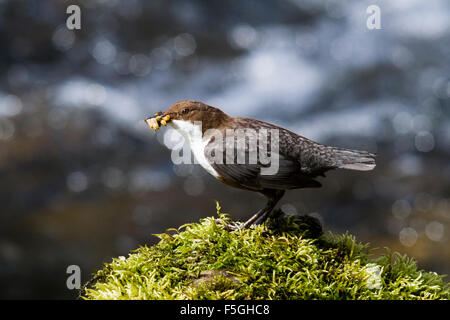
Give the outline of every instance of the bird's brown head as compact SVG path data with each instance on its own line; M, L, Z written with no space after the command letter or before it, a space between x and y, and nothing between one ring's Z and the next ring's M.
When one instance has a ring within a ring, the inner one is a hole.
M198 101L187 100L177 102L169 108L166 112L156 113L154 117L149 118L145 121L152 129L157 130L160 123L164 125L169 124L171 121L176 120L188 121L193 123L196 121L201 121L204 128L217 126L224 120L229 117L219 109Z

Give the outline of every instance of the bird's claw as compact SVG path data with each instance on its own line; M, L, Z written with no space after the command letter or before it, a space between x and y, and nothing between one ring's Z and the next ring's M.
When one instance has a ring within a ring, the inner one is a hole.
M218 223L222 224L226 230L231 231L241 230L243 228L243 224L235 222L227 223L222 220L216 219L215 222Z

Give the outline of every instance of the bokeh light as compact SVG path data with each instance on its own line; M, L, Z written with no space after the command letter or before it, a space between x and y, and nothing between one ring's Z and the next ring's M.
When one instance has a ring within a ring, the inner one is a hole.
M358 240L380 248L388 247L417 259L420 267L444 274L450 274L449 230L450 224L450 65L448 44L450 16L447 0L419 1L399 1L377 0L382 16L382 30L367 30L366 23L368 2L342 1L291 0L282 2L236 1L221 5L206 1L180 1L170 4L163 1L119 0L81 1L82 29L67 30L64 2L36 1L28 7L28 1L2 0L0 6L1 49L0 54L0 203L0 298L56 298L75 297L65 287L64 269L70 264L80 264L86 277L115 256L125 256L139 245L156 243L152 234L215 214L215 200L236 221L247 218L262 206L262 196L223 185L210 176L197 164L173 164L171 155L184 144L184 139L174 130L164 126L157 132L150 131L143 120L157 111L163 111L179 100L196 99L218 107L232 116L250 117L274 123L321 143L377 153L377 168L370 172L331 171L321 178L322 189L289 190L278 206L289 214L309 214L319 219L327 231L354 234Z

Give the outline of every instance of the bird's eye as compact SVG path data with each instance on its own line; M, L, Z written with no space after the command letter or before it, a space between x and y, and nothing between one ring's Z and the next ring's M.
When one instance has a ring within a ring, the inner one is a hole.
M186 108L181 111L183 114L186 114L189 110Z

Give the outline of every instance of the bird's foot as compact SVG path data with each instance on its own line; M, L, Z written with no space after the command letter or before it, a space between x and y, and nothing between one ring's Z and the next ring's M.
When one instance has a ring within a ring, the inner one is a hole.
M242 229L244 227L242 223L234 222L227 223L222 220L215 219L216 223L219 223L223 225L226 230L230 231L234 231Z

